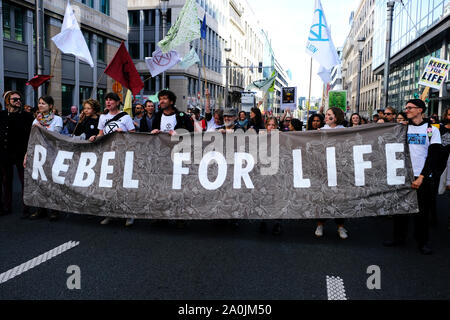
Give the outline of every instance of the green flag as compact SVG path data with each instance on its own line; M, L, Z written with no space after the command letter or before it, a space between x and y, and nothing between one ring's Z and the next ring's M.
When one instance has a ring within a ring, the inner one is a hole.
M273 93L273 89L277 75L276 71L274 70L270 78L259 80L253 82L245 89L248 91L252 90L253 89L258 89L264 92L272 90Z
M179 64L179 67L183 69L187 69L188 68L194 64L201 61L197 54L194 47L191 50L183 59Z
M273 87L275 87L275 83L276 81L274 80L271 86L268 90L268 92L274 92L275 88ZM277 76L275 69L270 77L274 77L276 80L276 76Z
M172 25L165 38L159 41L158 45L161 49L164 54L174 49L178 46L182 44L201 37L200 29L201 27L200 21L198 17L197 5L194 0L187 0L178 17L174 25Z

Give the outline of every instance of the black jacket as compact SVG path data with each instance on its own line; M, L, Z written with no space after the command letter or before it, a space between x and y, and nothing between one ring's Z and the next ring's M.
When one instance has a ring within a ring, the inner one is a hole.
M29 136L34 118L32 114L24 111L14 113L10 113L6 110L2 110L0 113L0 162L5 163L9 163L19 161L23 161L27 149Z
M175 130L180 129L185 129L189 131L189 132L193 132L194 130L193 124L190 118L186 113L178 111L178 109L174 108L176 116L176 119L177 123L175 127ZM160 130L161 118L163 113L162 109L156 113L155 118L153 121L153 129L157 129Z
M154 128L156 129L155 125L154 127L154 121L156 116L154 113L150 119L153 119L151 127L148 126L147 120L148 116L147 113L144 113L144 115L140 120L139 132L151 132Z
M75 131L74 132L74 136L80 136L84 132L86 136L86 140L90 138L90 137L94 135L98 135L99 131L98 126L99 118L94 119L90 117L86 118L82 121L82 122L78 124Z

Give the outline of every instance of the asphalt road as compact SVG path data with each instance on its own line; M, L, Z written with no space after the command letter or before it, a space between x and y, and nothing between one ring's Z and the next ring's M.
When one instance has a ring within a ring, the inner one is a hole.
M259 222L242 221L238 229L211 221L191 221L185 229L179 229L173 224L160 225L147 221L138 221L130 228L126 228L122 219L105 226L99 224L100 218L66 213L57 223L42 219L34 221L20 219L20 206L14 207L14 213L0 218L0 280L2 274L69 241L77 241L78 245L0 284L0 299L173 299L177 300L242 299L250 300L295 299L328 300L326 276L340 277L344 282L346 299L450 299L450 232L446 229L450 205L450 194L438 198L439 220L437 225L431 228L432 245L435 252L432 256L420 255L410 234L406 247L385 249L380 243L391 236L392 220L386 217L351 219L346 225L350 236L346 241L338 238L335 225L331 220L326 224L324 238L314 238L315 225L313 221L283 221L283 233L279 236L259 233ZM368 290L367 285L367 268L372 265L380 266L381 274L381 289ZM66 273L68 266L79 266L81 289L68 290L67 281L71 274ZM15 204L19 202L17 192Z

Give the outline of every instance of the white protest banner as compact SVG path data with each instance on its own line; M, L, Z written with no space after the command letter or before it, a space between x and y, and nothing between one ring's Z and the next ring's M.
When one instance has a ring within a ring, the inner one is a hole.
M448 73L450 66L450 61L440 59L432 57L429 61L420 79L419 84L428 87L434 88L439 90Z
M297 102L296 104L297 98L297 87L284 87L282 88L281 97L281 111L283 111L287 108L288 108L293 111L297 108Z
M146 63L149 70L152 76L153 77L171 68L181 61L181 59L176 51L174 50L164 53L158 48L156 51L154 51L151 58L145 58Z

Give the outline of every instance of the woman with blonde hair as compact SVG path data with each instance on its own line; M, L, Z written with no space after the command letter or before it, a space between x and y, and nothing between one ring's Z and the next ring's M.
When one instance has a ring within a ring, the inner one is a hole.
M91 98L83 102L83 110L80 116L79 122L78 122L74 131L74 136L83 136L84 134L84 139L87 140L91 137L99 133L98 125L100 113L101 112L100 103L96 100Z

